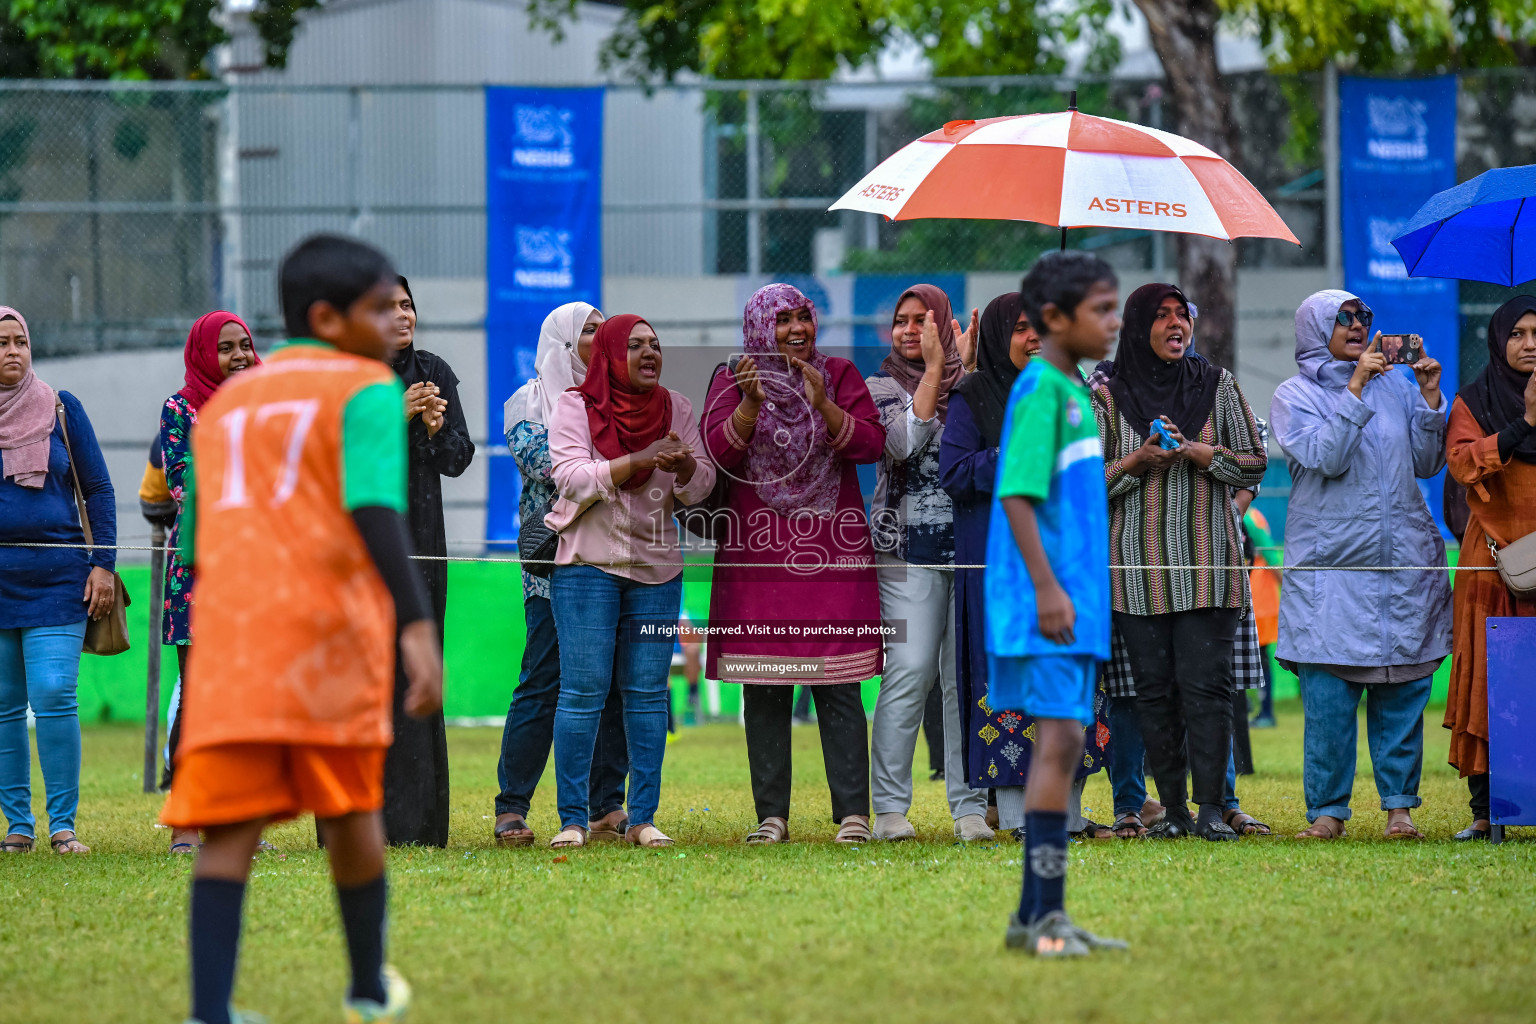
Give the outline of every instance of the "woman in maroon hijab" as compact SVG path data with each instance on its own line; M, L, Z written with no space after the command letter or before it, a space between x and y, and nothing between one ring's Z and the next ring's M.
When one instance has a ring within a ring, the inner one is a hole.
M668 680L682 587L682 553L673 509L702 500L713 488L716 468L705 455L689 400L661 386L662 348L650 323L627 313L607 319L597 331L583 384L562 393L549 426L550 461L559 497L544 523L561 534L550 579L562 677L554 725L554 754L561 829L551 847L580 847L589 838L589 777L600 717L616 677L621 690L629 767L627 842L644 847L669 846L673 841L656 827L668 715Z
M167 485L180 510L191 463L191 433L200 409L228 376L260 364L249 329L242 319L230 312L216 311L203 315L191 326L184 350L185 379L182 388L168 398L161 410L159 442ZM166 565L162 643L175 646L179 671L184 672L190 642L189 615L193 579L190 569L181 562L179 551L179 515L169 537L170 556ZM172 707L168 758L160 785L167 790L172 783L174 758L179 739L180 693ZM196 831L176 831L172 837L171 853L194 853L199 842Z

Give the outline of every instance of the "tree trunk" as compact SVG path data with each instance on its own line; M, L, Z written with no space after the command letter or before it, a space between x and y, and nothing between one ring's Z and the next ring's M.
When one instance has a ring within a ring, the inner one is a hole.
M1230 161L1236 156L1238 138L1231 111L1231 94L1217 66L1215 44L1220 11L1215 0L1134 0L1147 20L1152 44L1162 64L1172 105L1173 131L1204 145ZM1234 243L1200 236L1180 235L1178 241L1179 284L1200 309L1195 341L1200 352L1217 365L1235 369L1236 252Z

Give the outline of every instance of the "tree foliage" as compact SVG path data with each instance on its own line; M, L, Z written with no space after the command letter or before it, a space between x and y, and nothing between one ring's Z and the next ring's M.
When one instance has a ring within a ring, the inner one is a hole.
M210 54L230 38L218 17L220 0L0 0L0 77L27 77L113 79L178 79L210 77ZM282 68L302 10L320 5L323 0L261 0L250 15L263 41L265 63Z
M1536 64L1536 5L1527 0L1227 0L1219 0L1234 25L1256 29L1266 45L1271 66L1277 70L1314 71L1331 62L1344 69L1370 73L1401 73Z
M815 79L872 63L883 49L902 40L917 44L939 75L1060 74L1074 50L1083 53L1082 71L1107 71L1119 58L1119 42L1105 27L1116 8L1129 8L1129 0L838 0L622 0L623 15L604 53L604 67L641 80L668 80L684 72L720 79ZM1367 72L1405 72L1536 64L1536 4L1529 0L1217 0L1230 27L1256 32L1265 42L1273 70L1314 71L1331 61L1346 69ZM556 32L576 15L576 0L527 0L534 24Z
M1108 69L1119 57L1118 41L1103 29L1116 0L1079 0L1066 4L1038 4L1030 0L666 0L624 0L623 15L603 55L603 67L640 80L667 80L686 72L718 79L822 79L840 70L868 65L889 45L905 40L918 45L940 75L1040 74L1063 71L1071 47L1086 46L1091 70ZM534 25L556 32L576 15L576 0L528 0Z

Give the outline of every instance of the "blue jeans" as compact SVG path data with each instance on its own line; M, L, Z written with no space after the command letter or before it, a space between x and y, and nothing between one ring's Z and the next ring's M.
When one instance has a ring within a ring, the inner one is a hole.
M560 655L553 612L549 598L529 597L525 601L526 637L519 682L507 715L497 773L500 791L495 801L495 813L527 816L535 789L547 764L553 740L555 713L560 690ZM628 772L628 758L624 735L621 697L616 685L611 688L601 716L589 787L589 816L595 820L623 807L625 778Z
M1111 736L1108 769L1113 792L1114 812L1116 818L1129 814L1140 814L1147 796L1145 781L1145 749L1138 722L1135 697L1110 697L1108 720Z
M26 710L30 703L36 722L38 755L44 780L51 835L75 829L81 759L81 737L78 717L77 678L87 620L67 625L0 630L0 811L8 821L7 833L35 837L35 823L31 808L31 757Z
M552 605L559 638L561 684L553 730L558 802L562 827L587 825L590 773L602 709L615 682L622 693L624 730L630 759L629 811L630 827L653 822L658 806L667 728L670 665L682 585L681 575L663 584L643 584L587 565L557 566L552 573Z
M1356 684L1341 679L1313 664L1300 665L1299 678L1304 714L1304 789L1309 823L1324 815L1347 821L1351 815L1349 804L1356 768L1358 707L1363 694L1366 700L1367 740L1382 810L1416 808L1423 802L1418 795L1423 755L1423 714L1432 689L1432 676L1399 684Z

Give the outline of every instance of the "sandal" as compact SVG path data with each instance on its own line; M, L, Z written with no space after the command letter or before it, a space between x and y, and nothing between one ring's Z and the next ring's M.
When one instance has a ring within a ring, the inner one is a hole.
M1115 837L1122 839L1134 839L1144 837L1148 830L1137 813L1129 813L1118 816L1112 828Z
M1477 828L1475 824L1455 834L1451 838L1455 841L1461 842L1476 841L1486 841L1490 839L1491 829Z
M1148 840L1170 840L1181 839L1191 834L1192 829L1177 821L1166 818L1151 827L1145 832L1142 838Z
M178 842L170 845L169 853L173 855L186 855L195 854L200 844L189 842Z
M674 844L674 840L664 834L651 823L645 823L638 825L632 826L626 830L623 837L625 841L633 845L648 848L670 847Z
M532 829L527 826L525 819L518 817L513 817L509 821L495 825L493 829L493 839L499 845L513 847L525 847L532 846L537 839Z
M77 835L72 831L64 830L50 838L50 844L55 854L87 854L91 849L79 841ZM67 836L60 839L59 836Z
M1080 831L1069 833L1069 838L1084 838L1094 840L1112 839L1118 837L1112 828L1095 822L1090 819L1083 818L1084 827Z
M1425 835L1415 827L1411 819L1405 818L1389 823L1384 833L1385 838L1390 840L1403 839L1426 839Z
M1241 838L1240 834L1230 826L1222 822L1213 822L1203 825L1197 823L1193 833L1206 841L1218 842L1229 841L1236 841Z
M34 851L34 838L15 833L6 836L4 841L0 843L0 853L28 853Z
M585 846L588 834L587 828L577 825L571 825L563 828L550 842L550 848L555 849L578 848Z
M1321 817L1307 829L1296 834L1295 838L1300 839L1333 840L1346 837L1346 825L1341 821L1326 815ZM1331 822L1337 822L1337 827L1334 826Z
M589 821L588 836L590 842L617 842L625 840L629 826L628 816L621 810L616 810L598 819Z
M842 844L860 844L870 842L873 838L867 818L854 815L844 819L834 837L834 842Z
M782 843L788 841L787 821L783 818L775 816L771 816L764 819L756 830L749 834L744 841L748 845L765 845Z
M1223 815L1224 823L1241 836L1255 835L1260 836L1269 836L1273 834L1270 826L1239 810L1227 810Z

